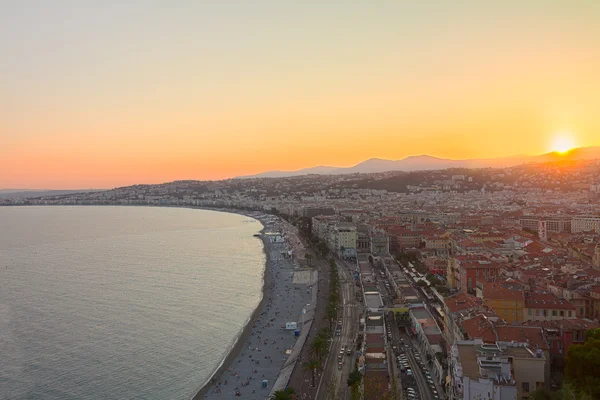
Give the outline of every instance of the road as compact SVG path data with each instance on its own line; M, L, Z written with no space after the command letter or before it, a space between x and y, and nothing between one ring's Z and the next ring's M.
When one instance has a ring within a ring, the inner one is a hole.
M414 356L416 351L418 351L418 347L404 331L400 329L396 323L390 323L392 338L391 345L399 347L405 343L409 345L405 349L405 353L413 374L413 378L417 388L418 392L422 399L429 399L433 398L433 394L425 377L419 363ZM382 296L386 305L391 305L393 301L393 293L385 288L385 282L387 278L382 278L376 267L374 275ZM400 373L400 385L404 387L415 386L405 373ZM395 365L397 365L396 356L390 358ZM391 367L391 372L394 373L398 368ZM394 319L388 314L386 317L391 321ZM427 360L423 359L424 363Z
M318 292L316 305L312 305L315 309L314 320L311 327L310 333L297 361L291 376L288 386L295 388L300 399L315 399L317 387L311 387L311 372L303 367L303 364L314 357L310 352L310 344L311 340L321 328L330 326L326 318L326 307L329 290L329 268L328 264L324 258L318 256L308 241L300 235L296 228L291 226L295 233L306 249L313 257L311 265L319 271L319 279L316 288ZM319 375L315 381L319 383Z
M318 388L318 392L315 398L325 400L327 397L327 387L332 380L335 382L337 390L340 395L336 398L346 399L348 395L346 381L353 369L356 351L353 351L351 356L344 355L342 358L342 369L338 369L338 356L342 347L349 344L353 344L353 350L355 350L355 342L358 325L358 316L359 312L355 295L355 287L353 278L345 265L341 261L336 262L340 279L341 307L341 317L342 321L341 332L340 336L334 335L333 337L328 358L326 362L322 379Z

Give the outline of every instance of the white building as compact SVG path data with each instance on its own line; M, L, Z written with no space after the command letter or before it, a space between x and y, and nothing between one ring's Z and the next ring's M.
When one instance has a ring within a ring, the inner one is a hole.
M502 350L495 344L483 344L480 338L473 341L458 341L452 346L449 363L450 387L448 392L450 400L488 399L493 400L517 400L517 390L516 383L511 374L511 364L507 357L501 357Z
M356 257L357 237L357 231L356 227L353 223L343 222L338 222L333 225L329 231L330 241L330 247L332 251L339 253L344 257Z
M572 232L575 233L590 231L594 231L600 234L600 217L596 216L581 216L577 217L574 217L572 221Z

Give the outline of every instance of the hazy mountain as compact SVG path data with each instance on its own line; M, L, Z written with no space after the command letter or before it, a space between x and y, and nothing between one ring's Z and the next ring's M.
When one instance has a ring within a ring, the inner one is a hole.
M285 177L313 174L325 175L332 174L373 173L392 171L404 171L435 170L453 168L503 168L528 163L547 162L565 160L600 159L600 147L588 147L574 149L565 154L555 152L534 156L518 156L484 159L469 159L457 160L441 158L428 155L410 156L400 160L388 160L376 158L369 159L351 167L337 167L321 166L293 171L272 171L250 176L244 176L239 178Z

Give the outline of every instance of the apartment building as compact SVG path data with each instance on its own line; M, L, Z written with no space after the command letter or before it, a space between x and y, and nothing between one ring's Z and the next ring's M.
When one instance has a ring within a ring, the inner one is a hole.
M330 228L335 221L335 217L331 216L318 216L311 218L312 226L312 234L321 240L327 240L329 236L329 232Z
M473 341L459 341L451 347L449 365L449 372L450 380L447 392L449 400L469 400L474 399L505 400L517 400L517 384L512 375L511 366L507 358L497 356L502 353L498 345L486 345L480 340Z
M591 329L596 329L600 327L600 323L589 319L579 318L556 321L529 321L524 324L543 328L544 336L548 342L552 367L563 368L568 347L574 344L583 344L585 341L585 332Z
M546 222L546 228L548 232L557 233L564 233L562 232L570 233L572 230L572 217L544 217L528 216L524 216L519 219L519 225L523 228L536 232L538 231L541 221Z
M357 249L356 247L358 253L370 253L370 230L369 226L365 225L358 225L357 228Z
M573 218L572 223L572 232L575 233L586 232L593 231L600 234L600 216L579 216Z
M344 222L335 222L329 231L329 246L331 250L345 257L356 257L357 235L356 226L352 223Z
M460 341L452 347L450 365L451 378L450 399L516 399L523 400L530 399L531 393L544 387L547 370L548 360L543 349L530 346L526 341L504 340L499 340L495 343L485 343L480 338L470 341Z
M384 255L390 253L390 239L384 230L375 228L370 229L370 252L375 255Z
M472 260L466 259L458 261L457 268L458 266L458 280L456 275L454 280L458 282L460 290L474 295L476 291L476 282L479 280L491 280L499 274L500 267L498 263L483 259Z
M573 319L577 317L576 309L570 302L551 293L532 291L527 291L525 294L525 320L530 321L548 321L569 319Z
M446 375L441 362L444 356L442 347L444 344L442 333L433 317L425 307L414 307L409 309L409 317L411 324L411 329L416 336L422 352L427 355L427 359L431 362L432 379L440 384Z
M500 284L491 282L485 282L477 281L478 291L476 292L480 293L484 305L495 312L500 318L504 319L507 323L512 324L522 323L526 319L525 314L525 296L523 290L516 288L506 287Z

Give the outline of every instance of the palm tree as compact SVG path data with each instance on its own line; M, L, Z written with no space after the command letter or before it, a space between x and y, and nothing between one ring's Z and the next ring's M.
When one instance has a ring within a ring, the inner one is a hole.
M279 390L273 393L269 398L271 400L294 400L296 399L295 392L294 388L290 387L287 387L287 388L283 390Z
M310 350L314 353L318 360L321 361L324 355L327 348L328 348L328 344L326 340L321 337L317 336L312 342L310 346Z
M314 387L316 386L315 381L316 375L316 371L320 366L320 362L312 359L307 362L303 363L303 367L308 370L311 370L312 374L312 386Z

